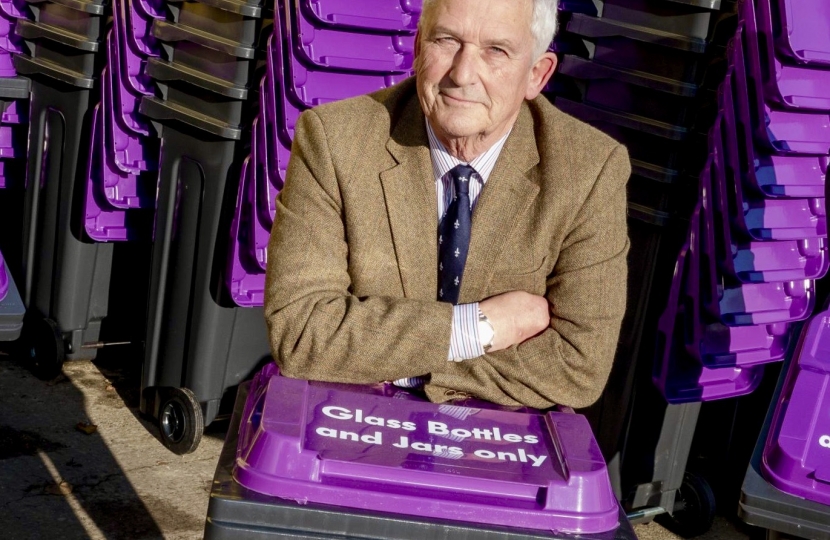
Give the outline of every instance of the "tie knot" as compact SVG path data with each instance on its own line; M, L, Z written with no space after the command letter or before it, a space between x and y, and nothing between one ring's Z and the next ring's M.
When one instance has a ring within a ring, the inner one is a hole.
M471 166L461 164L449 171L451 176L453 179L455 189L458 194L469 195L469 184L475 171Z

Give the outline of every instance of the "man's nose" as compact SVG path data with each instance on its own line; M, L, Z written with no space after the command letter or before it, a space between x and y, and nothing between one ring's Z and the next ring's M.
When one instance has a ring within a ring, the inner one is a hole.
M478 54L475 47L471 45L463 45L457 52L454 58L451 70L449 74L452 81L458 86L467 86L475 83L478 76Z

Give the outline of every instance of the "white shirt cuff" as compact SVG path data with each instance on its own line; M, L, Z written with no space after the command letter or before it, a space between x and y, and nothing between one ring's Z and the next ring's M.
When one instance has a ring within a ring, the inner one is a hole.
M453 361L460 361L475 358L485 354L480 338L478 321L479 302L467 304L454 305L451 337L448 360Z

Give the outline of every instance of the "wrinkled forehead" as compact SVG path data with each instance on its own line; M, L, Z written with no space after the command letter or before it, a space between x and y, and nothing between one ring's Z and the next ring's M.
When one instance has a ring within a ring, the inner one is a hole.
M533 11L533 0L426 0L419 26L422 35L428 34L436 27L461 33L473 33L499 39L519 39L530 36Z

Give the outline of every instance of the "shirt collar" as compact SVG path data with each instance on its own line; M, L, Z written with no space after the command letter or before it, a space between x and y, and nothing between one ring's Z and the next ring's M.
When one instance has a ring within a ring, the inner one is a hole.
M428 119L425 120L429 140L431 160L436 181L438 181L453 168L461 164L467 164L451 155L437 137L432 128ZM479 175L483 183L486 183L495 166L497 160L510 133L509 131L485 152L468 163Z

